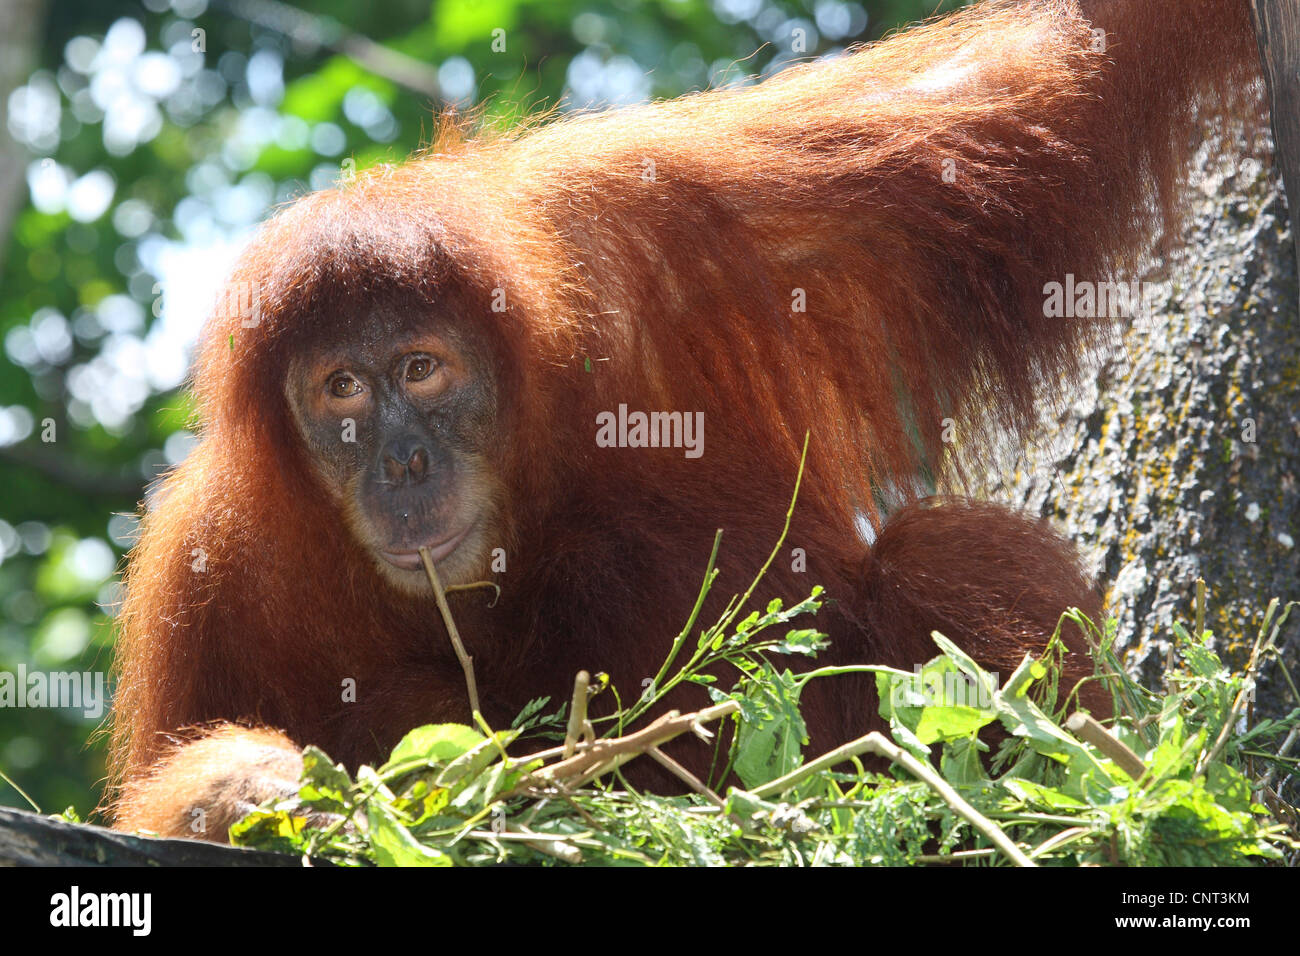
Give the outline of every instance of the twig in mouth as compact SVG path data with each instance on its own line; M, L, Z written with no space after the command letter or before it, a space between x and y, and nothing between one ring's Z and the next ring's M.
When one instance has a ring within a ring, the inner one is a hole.
M419 553L427 575L433 588L436 600L454 650L464 672L471 710L475 716L481 712L472 661L462 642L446 599L446 593L436 571L427 547L420 547Z

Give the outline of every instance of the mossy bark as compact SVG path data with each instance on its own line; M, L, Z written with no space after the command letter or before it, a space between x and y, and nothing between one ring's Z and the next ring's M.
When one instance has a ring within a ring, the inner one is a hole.
M1212 167L1197 179L1203 198L1180 246L1187 251L1148 284L1144 313L1125 323L1119 341L1098 358L1095 376L1074 391L1072 405L1045 414L1042 434L1018 463L989 478L986 494L1047 516L1079 545L1108 590L1109 611L1119 619L1119 642L1133 668L1149 680L1158 680L1173 621L1192 622L1196 578L1204 578L1210 591L1207 625L1214 631L1219 651L1238 664L1248 650L1270 598L1300 601L1300 329L1295 251L1284 194L1268 161L1243 154ZM1267 712L1299 706L1274 667L1257 694ZM1300 614L1298 608L1284 629L1285 662L1296 675Z

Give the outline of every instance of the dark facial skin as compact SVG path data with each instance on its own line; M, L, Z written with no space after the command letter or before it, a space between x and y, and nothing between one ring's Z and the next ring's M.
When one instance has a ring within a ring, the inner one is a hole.
M471 336L426 318L413 323L409 312L383 309L334 341L316 345L291 361L285 393L318 474L340 503L352 533L373 555L378 568L389 583L408 593L429 594L429 586L417 548L428 547L445 586L485 578L491 550L501 543L490 538L502 508L500 484L488 453L496 430L497 394L488 351Z

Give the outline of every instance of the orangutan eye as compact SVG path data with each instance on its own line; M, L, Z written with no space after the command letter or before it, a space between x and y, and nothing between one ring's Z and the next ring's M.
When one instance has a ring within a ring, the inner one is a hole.
M336 373L330 380L328 386L329 395L336 398L347 398L359 394L362 390L362 385L357 379L345 373Z
M412 358L407 367L406 380L412 382L421 381L433 373L437 366L437 362L428 356L419 355Z

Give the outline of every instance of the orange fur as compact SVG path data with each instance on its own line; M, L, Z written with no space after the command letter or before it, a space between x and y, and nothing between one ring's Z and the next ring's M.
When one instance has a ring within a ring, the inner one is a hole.
M220 725L190 740L173 746L149 771L126 781L115 822L119 829L168 835L225 840L229 827L269 797L294 795L302 769L302 757L286 736L269 730Z

